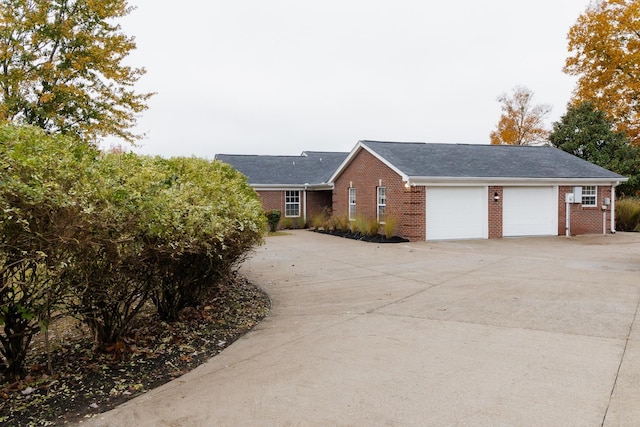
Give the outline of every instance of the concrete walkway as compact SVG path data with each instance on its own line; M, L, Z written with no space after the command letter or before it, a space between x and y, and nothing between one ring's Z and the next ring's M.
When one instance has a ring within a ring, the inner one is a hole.
M425 426L631 426L640 424L640 333L636 319L640 297L640 234L619 233L613 236L558 237L382 245L347 240L299 230L287 236L271 237L241 269L244 274L267 291L274 302L271 314L259 326L204 365L182 377L82 424L97 426Z

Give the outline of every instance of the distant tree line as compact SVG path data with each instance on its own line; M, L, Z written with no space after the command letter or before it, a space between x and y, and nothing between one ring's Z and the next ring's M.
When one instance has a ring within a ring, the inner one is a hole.
M502 113L495 130L490 133L491 144L534 145L549 144L629 178L628 182L617 187L617 195L640 196L640 57L637 53L640 46L640 2L633 0L599 0L591 3L570 29L568 35L568 46L569 54L563 71L579 78L572 99L568 104L566 114L548 130L543 121L552 108L548 105L532 103L533 92L525 87L516 87L511 95L503 94L497 99L501 104Z

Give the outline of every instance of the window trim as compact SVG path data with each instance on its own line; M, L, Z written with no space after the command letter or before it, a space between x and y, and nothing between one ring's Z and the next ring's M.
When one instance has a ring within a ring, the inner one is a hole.
M349 221L354 221L356 218L356 188L354 187L349 187L348 192L348 217Z
M387 195L387 191L386 193L387 187L385 186L378 186L376 190L377 204L377 210L376 208L377 215L377 219L378 223L383 224L385 223L386 217ZM382 208L382 214L380 213Z
M285 190L285 217L292 218L296 218L300 217L301 207L301 199L300 190ZM290 214L290 206L294 209L297 214Z
M598 195L597 186L595 185L591 185L587 186L582 186L582 206L585 207L596 207L597 205L597 193ZM588 187L589 189L593 188L593 194L589 194L585 191ZM593 202L591 203L585 203L585 202L586 197L587 199L588 197L589 201L593 200Z

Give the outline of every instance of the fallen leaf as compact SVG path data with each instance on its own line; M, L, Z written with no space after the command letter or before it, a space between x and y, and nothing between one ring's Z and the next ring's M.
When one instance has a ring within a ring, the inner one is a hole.
M24 395L29 395L35 391L35 389L31 387L28 387L23 390L20 392Z

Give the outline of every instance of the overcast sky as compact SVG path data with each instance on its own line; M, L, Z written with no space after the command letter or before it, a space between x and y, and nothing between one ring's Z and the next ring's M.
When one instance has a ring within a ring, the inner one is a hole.
M565 110L576 80L561 71L567 54L566 32L588 5L589 0L484 0L435 1L401 0L287 0L180 1L168 3L155 0L129 0L129 4L138 8L121 21L124 32L135 37L138 46L127 62L148 70L137 86L138 91L157 91L139 120L138 132L148 134L136 151L145 154L198 156L212 159L216 153L239 154L299 154L303 151L350 151L359 139L381 140L487 144L501 113L496 97L520 84L535 92L534 102L553 105L548 123L558 120Z

